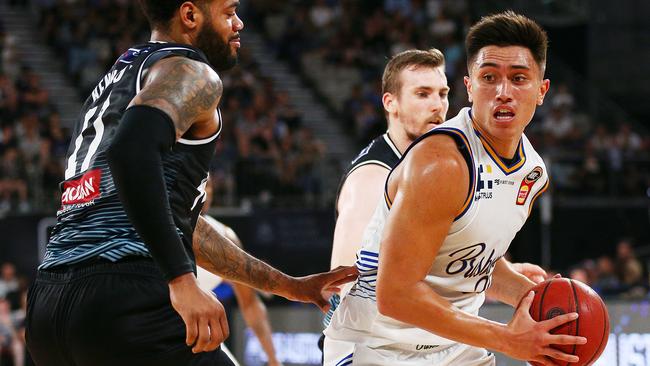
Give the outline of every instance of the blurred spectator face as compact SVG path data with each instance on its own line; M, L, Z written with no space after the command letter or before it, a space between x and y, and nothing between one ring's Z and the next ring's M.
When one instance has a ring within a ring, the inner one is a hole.
M409 138L414 140L429 130L445 121L449 106L448 95L449 89L443 67L432 68L428 67L408 67L400 72L401 88L398 95L387 93L384 97L384 105L389 114L389 124L400 123Z
M464 78L469 98L472 103L473 118L483 133L498 141L518 141L525 128L532 119L537 105L542 103L550 84L549 80L542 80L543 73L529 49L521 46L514 46L500 47L492 45L481 48L469 66L469 76ZM499 113L502 109L507 112Z
M589 284L589 281L587 273L583 268L577 268L570 271L570 278L574 280L577 280L583 283L588 284Z
M238 53L240 45L239 31L243 29L244 25L241 19L237 16L235 3L232 1L212 1L205 5L203 10L205 22L203 24L196 37L196 47L200 49L204 52L210 63L216 69L220 71L226 70L231 68L237 63Z
M605 256L598 258L597 267L599 275L604 276L602 275L614 274L614 264L611 258L606 256Z
M617 257L620 259L626 259L633 258L634 254L633 249L631 245L628 241L622 241L618 243L617 248Z
M2 266L1 275L3 280L11 280L15 278L15 266L11 263L4 263Z

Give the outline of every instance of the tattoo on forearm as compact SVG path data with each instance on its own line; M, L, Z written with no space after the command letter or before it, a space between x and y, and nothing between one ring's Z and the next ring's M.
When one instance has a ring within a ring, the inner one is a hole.
M263 262L249 255L229 240L220 234L203 219L199 217L193 237L193 249L198 265L213 273L219 275L228 280L239 282L264 291L274 292L279 289L280 280L284 277L282 273Z
M183 135L202 113L215 109L223 91L222 83L218 76L206 65L199 62L182 57L173 57L159 61L158 67L147 78L147 85L134 99L134 104L144 104L156 107L168 113L174 122L178 136Z

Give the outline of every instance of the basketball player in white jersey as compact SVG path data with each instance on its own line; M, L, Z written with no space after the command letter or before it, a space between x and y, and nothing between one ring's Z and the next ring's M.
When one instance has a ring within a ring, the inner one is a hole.
M254 289L236 282L228 282L231 284L244 319L247 325L252 329L259 341L267 357L267 366L283 366L276 357L275 348L272 341L272 332L265 305L261 300ZM208 224L221 234L243 249L241 241L233 229L229 227L207 214L211 206L213 195L213 183L211 178L208 178L205 190L206 196L206 201L202 209L201 214ZM223 282L222 278L206 270L197 265L197 278L200 288L209 293L216 287ZM235 365L239 365L230 351L222 344L222 349L231 359Z
M356 260L356 254L361 247L363 233L371 218L378 202L382 199L385 181L390 171L397 163L408 146L430 129L439 125L445 121L449 106L448 97L449 88L444 71L445 61L443 53L434 48L429 50L407 50L394 55L386 65L382 79L383 101L388 123L388 131L374 140L359 153L349 166L341 181L336 203L336 222L331 261L331 268L353 265ZM542 282L548 276L540 266L528 263L512 263L513 268L536 283ZM334 295L331 301L332 306L325 318L324 325L328 325L332 315L340 301L339 295ZM343 297L353 284L349 283L340 291ZM488 296L492 295L488 289Z
M388 177L385 188L385 199L377 208L363 238L363 247L358 254L359 279L341 303L325 333L325 365L495 365L494 357L487 349L500 352L516 359L536 361L544 365L555 365L556 361L576 362L578 358L552 348L552 344L585 344L586 338L549 334L551 329L576 319L577 313L565 314L544 322L536 322L527 314L534 294L530 290L535 283L513 270L503 257L510 243L529 215L533 202L549 186L545 164L522 133L534 114L536 105L541 105L550 83L543 79L547 40L544 31L532 20L509 12L484 18L469 31L466 43L469 76L465 80L472 109L465 108L454 118L422 136L404 152L404 156ZM479 317L478 312L489 287L497 299L518 308L509 324L502 324Z

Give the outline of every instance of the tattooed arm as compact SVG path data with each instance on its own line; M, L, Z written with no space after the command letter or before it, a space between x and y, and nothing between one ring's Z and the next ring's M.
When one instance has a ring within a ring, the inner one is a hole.
M208 65L181 57L171 57L157 62L150 68L143 87L131 102L120 122L107 154L109 164L119 197L131 223L143 241L168 282L171 304L186 324L186 342L194 352L212 351L228 336L228 327L223 307L213 295L204 292L199 288L193 272L193 264L185 250L176 229L165 184L162 160L163 155L170 151L177 139L187 134L193 138L203 138L215 133L219 126L214 114L222 92L222 85L217 75Z
M216 109L223 92L222 82L217 74L207 64L183 57L170 57L156 62L149 70L144 81L145 86L131 102L129 107L137 105L144 105L156 108L164 112L171 118L176 130L176 139L178 139L188 131L198 139L210 136L217 132L219 120L216 116Z
M198 265L209 271L226 279L278 295L294 301L311 302L325 310L330 306L327 300L329 293L338 291L337 285L351 281L357 276L354 267L341 268L330 272L302 277L292 277L249 255L229 240L223 236L202 217L199 217L193 236L193 250Z
M285 294L277 293L279 289L286 288L290 280L289 276L277 270L265 263L251 256L213 228L201 215L195 229L193 239L193 249L196 259L197 265L228 280L245 284L263 291L270 292L283 296Z

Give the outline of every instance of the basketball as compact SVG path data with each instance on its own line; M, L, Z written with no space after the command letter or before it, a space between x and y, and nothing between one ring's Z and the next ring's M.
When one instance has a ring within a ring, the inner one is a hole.
M553 345L558 349L568 354L577 355L581 360L577 363L564 363L563 366L580 366L593 364L604 350L608 339L610 326L608 313L605 304L596 292L588 286L581 282L565 278L554 278L536 285L533 289L535 296L530 308L530 314L534 320L539 321L547 320L566 313L575 312L579 314L579 318L552 330L551 334L564 334L587 337L587 343L583 345ZM531 362L532 365L539 366L538 362Z

